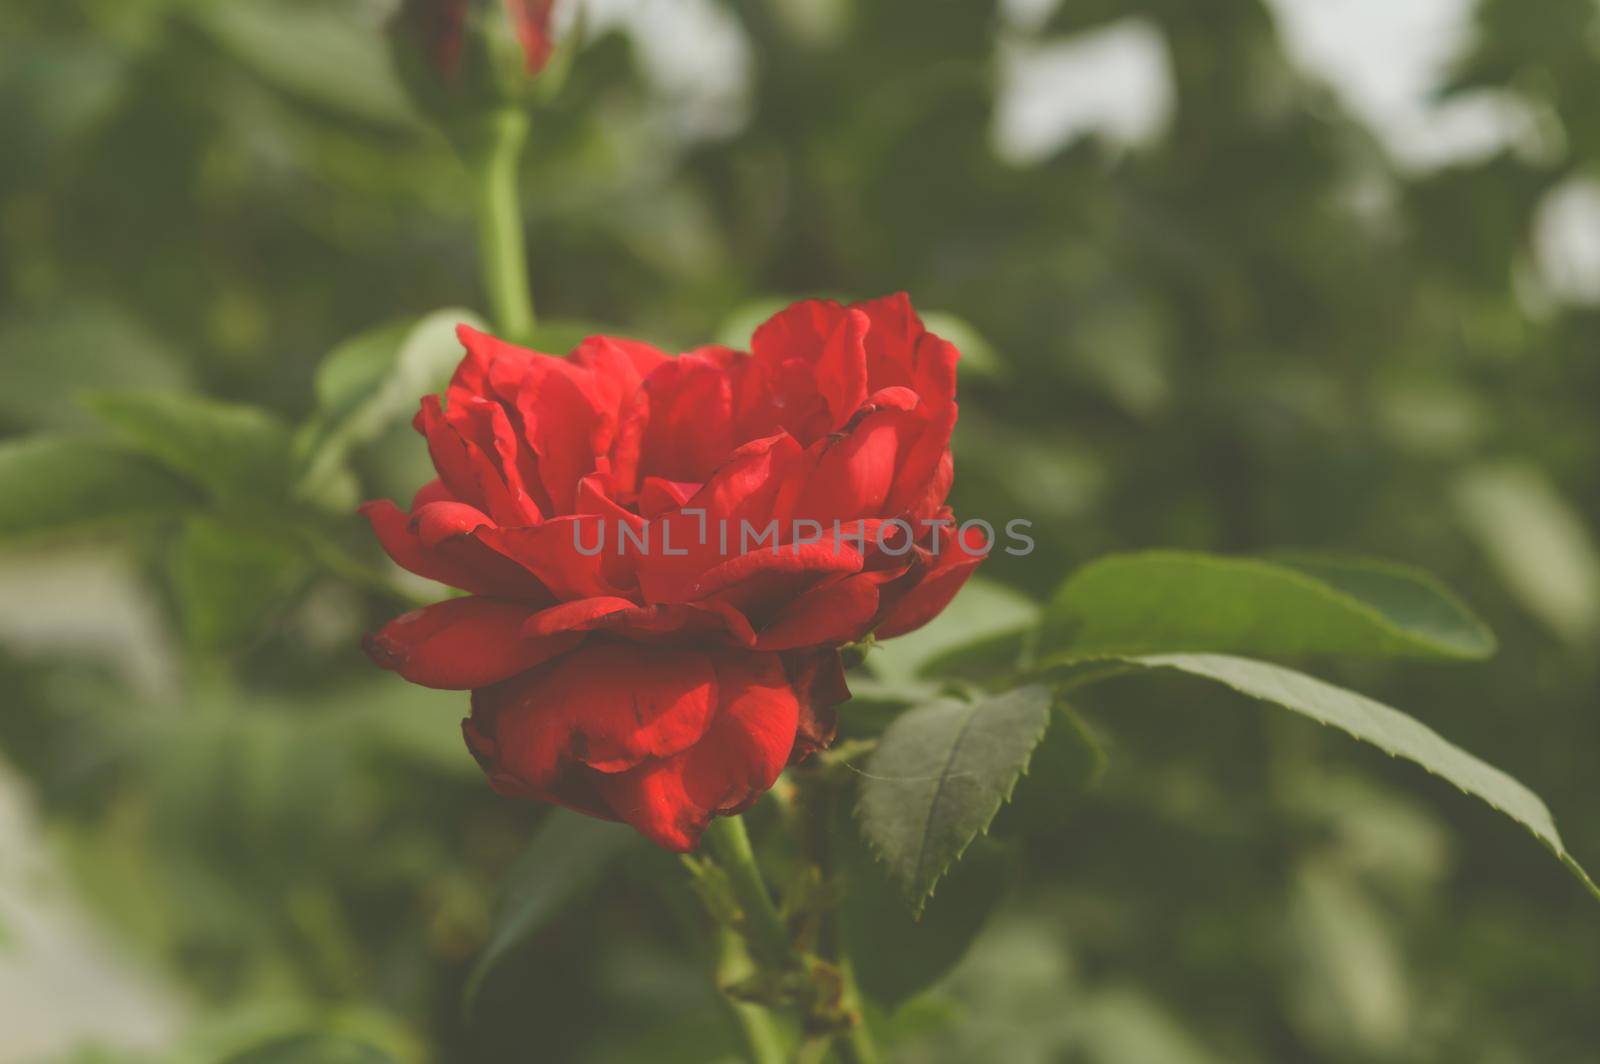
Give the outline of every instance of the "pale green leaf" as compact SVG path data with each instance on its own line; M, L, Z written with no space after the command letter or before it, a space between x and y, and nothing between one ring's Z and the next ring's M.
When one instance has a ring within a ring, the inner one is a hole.
M1476 537L1509 591L1518 598L1527 610L1565 640L1589 647L1600 633L1600 548L1583 515L1562 495L1543 472L1532 466L1502 464L1471 469L1455 485L1454 496L1469 529Z
M0 444L0 539L47 535L71 529L176 513L192 505L199 498L193 489L154 460L103 441L61 437L34 437Z
M270 83L298 97L367 121L398 126L411 123L414 116L388 54L387 34L375 14L359 13L346 5L288 5L260 0L232 0L226 3L189 5L200 24L228 51Z
M1038 653L1046 661L1121 654L1178 651L1217 651L1293 657L1316 655L1474 659L1488 656L1495 646L1491 632L1431 577L1401 567L1358 560L1311 558L1279 562L1178 552L1154 551L1106 557L1083 567L1062 586L1047 609Z
M464 354L456 333L457 326L487 327L470 309L446 308L423 316L391 322L366 331L337 346L322 362L313 379L318 411L297 436L296 447L303 469L299 486L303 497L324 498L338 486L347 456L352 449L373 440L394 423L415 415L422 395L441 391Z
M145 393L103 393L86 398L89 408L131 448L147 455L220 498L266 503L284 496L291 467L290 436L287 427L267 411L257 407L189 395Z

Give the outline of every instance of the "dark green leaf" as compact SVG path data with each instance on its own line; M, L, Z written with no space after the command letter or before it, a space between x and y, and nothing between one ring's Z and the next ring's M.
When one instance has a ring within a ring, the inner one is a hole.
M886 730L861 780L858 812L864 836L887 865L889 874L918 914L941 877L975 837L985 831L1025 770L1050 721L1051 695L1045 687L1033 686L972 702L942 701L907 711Z
M1048 607L1039 650L1045 661L1119 654L1182 651L1215 651L1287 656L1328 655L1470 659L1485 657L1495 649L1492 634L1432 578L1403 568L1360 561L1309 559L1284 563L1176 552L1151 552L1103 558L1081 569L1062 586Z
M558 809L549 814L508 876L504 903L487 943L468 978L464 993L464 1008L470 1016L484 984L496 967L591 885L614 859L639 838L626 827Z
M1127 663L1144 668L1166 668L1213 680L1251 697L1274 703L1324 724L1331 725L1394 756L1407 758L1516 820L1536 836L1600 899L1600 891L1565 848L1548 810L1537 796L1510 776L1454 746L1415 719L1373 700L1278 665L1219 654L1168 654L1126 658Z
M199 397L174 394L104 393L87 398L90 409L131 447L155 459L173 471L203 487L220 499L266 502L284 497L291 466L289 430L264 409Z
M1003 895L1016 870L1015 852L993 840L979 839L951 871L918 919L910 916L896 888L886 879L885 870L858 841L851 844L844 864L845 888L839 911L840 928L846 954L851 957L859 984L871 1000L890 1008L938 982L962 958Z
M62 437L36 437L0 444L0 538L40 535L131 518L177 513L198 500L195 491L153 460L106 442Z

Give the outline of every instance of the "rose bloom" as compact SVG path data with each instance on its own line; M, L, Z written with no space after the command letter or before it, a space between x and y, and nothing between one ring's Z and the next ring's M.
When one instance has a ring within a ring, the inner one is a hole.
M593 336L564 358L534 353L463 326L464 357L443 398L426 396L416 422L440 476L417 492L408 514L387 500L362 507L386 550L401 567L468 592L402 616L366 641L373 661L420 685L473 691L465 739L497 791L626 822L665 848L692 850L712 816L738 813L772 785L783 768L830 741L836 705L847 698L838 649L871 633L884 639L918 628L942 610L982 558L988 536L960 535L944 501L951 485L957 349L924 328L904 294L850 306L816 300L794 304L757 329L749 353L708 346L672 358L642 342Z

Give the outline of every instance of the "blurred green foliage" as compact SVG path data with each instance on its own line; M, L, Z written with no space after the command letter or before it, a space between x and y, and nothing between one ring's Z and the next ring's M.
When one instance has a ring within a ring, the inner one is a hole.
M1473 602L1501 639L1489 665L1347 666L1340 677L1404 707L1541 791L1578 856L1600 863L1600 669L1593 651L1600 633L1600 311L1541 280L1533 235L1542 206L1565 182L1600 175L1597 10L1586 0L1477 0L1474 33L1440 93L1511 92L1541 121L1539 140L1431 169L1403 168L1338 96L1294 65L1262 0L1066 0L1035 26L977 0L724 0L749 49L747 96L698 123L625 35L603 31L581 50L561 93L538 107L523 188L535 292L554 347L591 322L676 347L742 336L772 303L797 294L908 291L969 349L957 449L957 512L1034 521L1037 552L990 560L985 575L1034 596L1098 553L1155 546L1234 552L1335 549L1422 563ZM64 0L0 7L0 432L0 465L44 471L28 496L0 500L0 533L94 497L135 531L31 538L0 555L0 750L35 798L51 843L106 921L181 995L183 1021L165 1060L706 1060L736 1048L677 905L654 887L680 870L641 860L596 884L485 977L469 1024L460 1001L511 869L544 813L493 796L455 734L464 701L372 673L356 644L402 600L348 508L360 495L406 497L425 477L425 450L387 407L359 337L420 334L438 307L481 307L464 176L448 145L409 110L383 52L384 4L362 0ZM1589 897L1511 825L1416 770L1231 697L1154 673L1090 692L1076 706L1107 757L1100 783L1008 836L1014 881L950 977L874 1021L913 1060L1556 1062L1591 1059L1600 1045L1600 921ZM996 156L992 131L1004 48L1090 31L1135 14L1161 35L1175 106L1160 136L1132 148L1089 134L1025 166ZM211 441L207 469L177 469L160 448L177 423ZM972 934L960 899L989 892L954 890L929 904L929 933ZM84 454L112 448L127 469L108 482ZM328 467L292 465L329 438L339 449ZM1018 607L990 591L994 633ZM408 340L416 380L438 367ZM898 997L904 974L869 973Z

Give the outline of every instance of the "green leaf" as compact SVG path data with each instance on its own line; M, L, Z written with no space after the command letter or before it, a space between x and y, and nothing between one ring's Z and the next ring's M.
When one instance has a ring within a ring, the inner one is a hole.
M282 536L197 515L188 521L174 549L173 575L186 631L194 645L210 649L240 646L256 635L304 580L307 568L304 555Z
M103 441L62 437L34 437L0 444L0 539L51 534L70 529L105 524L119 520L174 514L193 504L198 496L187 484L150 459Z
M1172 654L1123 658L1135 667L1172 669L1218 682L1248 696L1282 706L1324 724L1340 728L1359 740L1375 745L1391 755L1406 758L1511 817L1535 835L1600 899L1600 890L1566 850L1544 802L1515 779L1453 745L1416 720L1372 699L1277 665L1221 654Z
M1177 651L1213 651L1285 656L1326 655L1474 659L1492 654L1495 643L1489 630L1433 578L1401 567L1358 560L1306 558L1280 562L1158 551L1107 557L1083 567L1062 586L1048 607L1040 644L1043 661L1114 655Z
M340 5L284 5L263 0L235 0L231 3L191 5L187 8L220 45L271 84L298 97L360 119L391 126L403 126L415 120L387 52L387 38L376 20L352 15Z
M919 918L912 918L884 870L858 842L851 846L844 864L845 888L839 910L840 932L860 986L871 1000L890 1008L937 983L964 956L1014 878L1017 856L1013 849L988 839L977 840L941 884L937 897L930 900Z
M180 390L188 385L181 355L137 318L112 303L80 297L0 319L0 351L4 351L6 387L0 390L0 422L10 429L82 429L92 422L77 400L82 391L123 389Z
M189 395L142 393L103 393L86 398L89 408L128 445L202 487L219 499L259 502L284 498L291 467L289 431L277 418L261 408Z
M485 982L495 969L570 903L581 895L639 837L625 827L563 810L551 811L507 877L505 900L488 941L469 975L464 991L464 1011L471 1017Z
M866 769L860 787L858 814L865 838L887 864L888 874L910 903L914 914L920 914L938 881L977 835L984 833L1024 772L1050 721L1051 695L1043 686L1032 686L973 702L941 701L905 712L885 731Z
M296 437L295 446L304 468L299 487L303 496L316 498L336 489L349 451L374 439L395 422L415 415L421 395L441 391L464 354L455 329L463 324L482 329L487 327L471 310L447 308L416 318L407 318L370 329L339 345L321 362L313 382L318 411Z
M301 1064L315 1060L321 1064L395 1064L396 1058L384 1050L359 1039L338 1034L305 1033L282 1036L225 1058L225 1064Z

